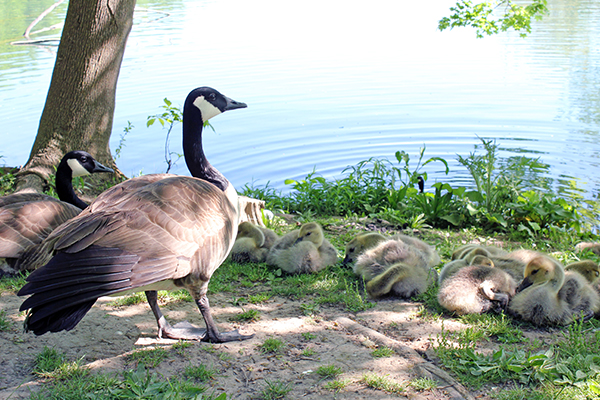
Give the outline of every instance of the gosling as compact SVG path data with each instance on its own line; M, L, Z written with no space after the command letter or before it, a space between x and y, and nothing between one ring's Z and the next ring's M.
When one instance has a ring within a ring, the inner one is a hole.
M459 315L470 314L478 314L489 312L501 313L508 306L510 298L515 295L517 284L509 274L502 270L494 267L492 260L484 256L476 255L469 266L461 268L441 282L438 294L438 300L441 306Z
M237 263L261 263L265 262L269 251L278 238L277 234L271 230L254 224L250 222L246 221L239 224L237 236L231 251L230 256L231 260Z
M327 267L337 263L337 251L324 236L321 226L314 222L303 224L300 229L291 232L278 239L269 252L266 260L267 264L278 267L289 274L308 273L315 273Z
M373 299L387 295L393 295L404 298L409 298L422 293L437 280L437 272L430 266L431 258L416 247L412 246L401 240L390 239L381 243L373 248L369 249L359 256L353 268L355 274L362 277L366 283L366 291Z
M548 256L542 255L531 260L526 266L522 283L517 289L517 293L511 300L509 304L509 312L513 315L538 326L553 325L567 325L574 321L573 300L569 304L567 290L561 290L565 281L565 273L562 265L556 260Z

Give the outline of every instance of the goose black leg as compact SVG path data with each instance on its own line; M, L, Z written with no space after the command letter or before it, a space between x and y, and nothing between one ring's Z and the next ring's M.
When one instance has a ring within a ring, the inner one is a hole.
M213 343L222 343L232 341L249 339L255 335L241 335L237 330L223 333L219 332L212 318L209 306L208 299L205 294L195 301L204 319L208 329L200 328L194 326L187 321L181 322L173 326L168 322L158 307L156 291L146 291L145 293L149 304L156 319L158 326L158 338L168 338L178 340L194 340L205 341Z

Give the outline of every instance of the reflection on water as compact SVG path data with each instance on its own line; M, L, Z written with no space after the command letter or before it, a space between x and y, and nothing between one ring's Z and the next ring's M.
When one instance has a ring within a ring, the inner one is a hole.
M393 159L396 150L404 150L415 160L421 147L426 146L425 158L443 157L450 163L450 176L444 176L435 163L428 164L429 186L439 179L457 185L471 184L467 172L456 162L456 154L468 155L480 138L497 139L503 157L537 157L551 167L545 176L558 191L568 193L585 192L588 198L595 197L598 190L600 106L600 3L594 0L549 0L550 15L534 25L534 32L525 40L512 33L476 40L473 30L436 31L437 21L447 13L452 1L436 0L428 2L426 9L419 2L374 1L366 8L355 2L308 0L294 5L273 0L181 1L139 1L120 76L111 148L119 147L119 137L129 120L135 127L126 137L118 165L127 174L164 172L164 132L158 124L146 129L146 116L157 113L164 97L180 105L191 88L202 85L212 86L250 107L213 119L216 132L205 132L205 149L210 159L238 188L249 182L283 188L285 179L300 179L315 168L326 177L335 177L346 167L373 156ZM3 123L1 156L7 165L24 164L34 139L50 79L55 54L46 48L10 46L11 41L19 40L26 26L53 1L0 2L1 9L10 9L10 19L0 21L0 117ZM61 6L38 27L50 26L63 18L67 6ZM179 126L172 137L171 150L181 153ZM187 175L184 162L180 161L171 172Z

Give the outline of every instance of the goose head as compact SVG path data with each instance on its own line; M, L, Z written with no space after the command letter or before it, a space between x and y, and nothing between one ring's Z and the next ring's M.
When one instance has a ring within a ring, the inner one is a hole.
M98 172L115 172L110 168L106 167L97 161L88 153L84 151L72 151L64 155L56 171L64 171L68 177L69 180L74 177L86 176Z
M242 238L250 238L256 243L257 247L262 247L265 241L265 237L262 231L256 226L248 221L243 221L245 222L240 223L238 227L237 239Z
M324 237L321 226L314 222L303 224L299 231L298 238L294 243L296 244L302 241L308 241L314 243L316 247L320 247L323 243Z
M565 277L563 267L558 261L546 256L539 256L532 259L526 266L524 272L524 279L517 289L517 293L529 287L535 285L549 285L553 291L558 292L563 285Z
M582 260L577 262L571 263L564 268L569 271L575 271L579 273L585 277L588 282L592 284L596 284L600 279L600 265L591 260Z
M191 91L188 95L185 102L183 112L183 148L186 164L192 176L198 178L203 179L212 183L216 186L225 191L231 186L225 177L215 168L209 163L204 154L202 146L202 130L204 125L209 119L226 111L248 107L245 103L235 101L223 95L216 90L208 87L200 87Z
M345 256L343 261L343 265L345 266L354 262L355 262L359 255L366 250L375 246L386 239L386 237L378 233L374 232L370 232L364 233L358 235L353 239L346 245Z
M486 256L485 255L477 254L470 259L470 264L468 265L475 266L483 266L494 267L494 264L492 260Z

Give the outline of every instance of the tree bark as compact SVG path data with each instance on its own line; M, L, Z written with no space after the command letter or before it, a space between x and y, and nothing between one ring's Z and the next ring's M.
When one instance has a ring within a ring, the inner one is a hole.
M18 174L18 189L31 185L32 178L24 179L26 175L34 174L45 181L54 171L53 166L57 166L63 155L72 150L86 150L101 163L118 171L110 152L109 141L112 129L116 92L116 86L128 35L132 27L135 0L70 0L49 90L36 137L27 163Z

